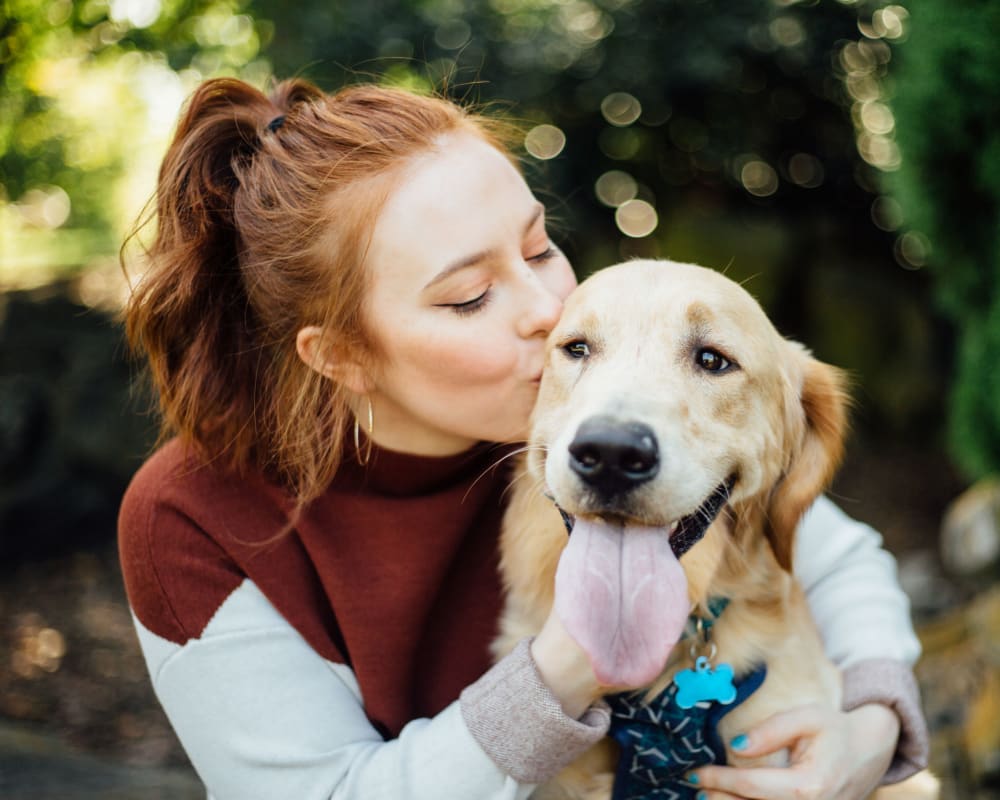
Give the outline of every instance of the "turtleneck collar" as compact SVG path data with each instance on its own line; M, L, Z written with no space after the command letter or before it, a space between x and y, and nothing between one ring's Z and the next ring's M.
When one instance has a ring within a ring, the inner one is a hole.
M337 483L344 487L353 486L388 496L405 497L427 494L452 486L460 480L475 480L502 463L517 449L517 445L480 442L462 453L446 456L425 456L390 450L373 443L367 465L362 465L355 459L353 441L345 449L345 455L338 472ZM369 443L361 441L362 452L366 451Z

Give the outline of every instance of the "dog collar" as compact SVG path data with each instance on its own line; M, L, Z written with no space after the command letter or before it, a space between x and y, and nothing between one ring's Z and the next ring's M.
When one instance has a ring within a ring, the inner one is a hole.
M736 479L731 476L713 492L696 511L680 520L677 528L670 537L670 544L676 558L680 559L693 545L700 541L728 500ZM550 493L546 492L545 496L554 504L560 515L568 535L572 534L575 518L561 507Z

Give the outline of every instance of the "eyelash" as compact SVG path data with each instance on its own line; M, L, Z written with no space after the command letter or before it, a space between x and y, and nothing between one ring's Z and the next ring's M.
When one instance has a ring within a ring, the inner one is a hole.
M554 257L557 253L555 246L550 244L547 249L536 255L526 259L527 261L543 263Z
M449 304L445 306L460 316L471 314L486 307L490 300L491 296L489 287L481 295L469 301L455 304Z
M462 303L448 304L445 306L460 316L468 315L483 309L489 303L491 296L489 287L482 294L471 300ZM538 263L544 263L556 256L557 250L554 245L550 244L545 250L533 256L526 258L527 261Z

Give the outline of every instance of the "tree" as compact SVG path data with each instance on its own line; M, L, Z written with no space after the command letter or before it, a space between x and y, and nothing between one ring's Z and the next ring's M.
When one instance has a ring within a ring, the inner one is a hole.
M939 304L958 329L956 372L952 391L949 427L951 446L958 460L972 477L1000 471L1000 292L1000 79L1000 50L995 46L1000 30L1000 5L984 1L918 0L912 4L912 32L895 74L894 108L898 122L896 137L902 152L902 166L893 184L911 233L903 243L932 267Z
M241 12L242 0L92 0L88 2L5 0L0 20L0 235L0 284L40 283L113 254L152 187L159 154L173 128L180 102L202 75L247 73L262 80L268 69L265 62L256 61L266 29Z

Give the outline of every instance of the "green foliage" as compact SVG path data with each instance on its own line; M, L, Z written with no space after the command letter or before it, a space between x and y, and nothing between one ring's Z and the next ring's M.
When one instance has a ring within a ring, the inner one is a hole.
M160 148L173 126L180 101L202 74L237 73L251 65L260 48L260 36L252 18L240 13L243 0L102 0L38 2L31 0L6 0L0 23L0 235L5 241L0 257L0 283L41 283L66 268L81 267L99 255L113 254L149 189L156 165L149 162L149 153Z
M263 86L271 75L306 75L327 88L372 79L450 95L512 115L528 130L551 134L550 152L523 157L528 178L557 221L557 234L581 275L626 256L657 255L706 263L748 283L783 331L812 345L818 354L859 373L873 425L915 431L937 417L934 351L924 322L914 336L912 322L921 317L926 280L922 272L900 270L891 256L895 233L871 222L882 162L864 149L850 119L860 103L849 83L882 74L894 50L878 31L861 34L886 0L745 0L343 0L79 0L9 0L0 28L0 283L42 283L60 268L87 265L87 277L109 274L118 242L151 192L159 160L183 99L201 78L235 73ZM638 230L625 220L632 209L656 226ZM852 287L849 301L827 287Z
M983 0L916 0L912 4L912 33L896 73L895 109L903 164L894 184L909 227L927 236L931 249L929 257L941 306L959 328L957 372L953 393L950 424L952 447L963 466L974 476L1000 471L1000 384L996 367L1000 360L1000 77L1000 48L996 47L1000 24L1000 5Z

